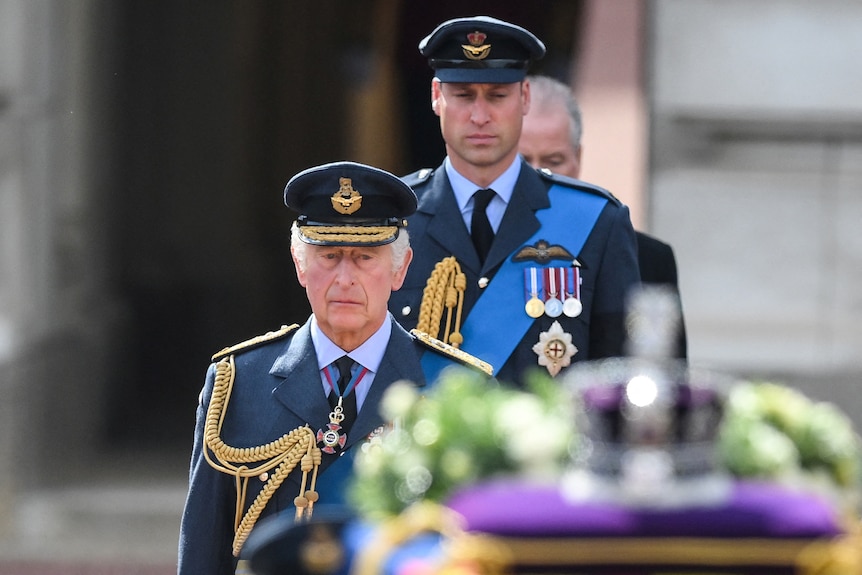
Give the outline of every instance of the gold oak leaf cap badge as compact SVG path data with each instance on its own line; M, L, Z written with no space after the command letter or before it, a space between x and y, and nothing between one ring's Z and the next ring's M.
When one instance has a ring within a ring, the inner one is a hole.
M530 63L543 57L545 53L545 46L534 34L519 26L486 15L449 20L441 24L419 43L420 53L428 59L429 66L434 69L436 77L442 82L497 83L513 83L523 81Z
M292 177L284 189L284 203L299 214L296 223L301 241L314 245L371 246L389 244L398 237L399 230L407 225L406 218L415 212L417 205L416 195L408 185L394 175L384 170L355 162L344 161L316 166L305 170Z

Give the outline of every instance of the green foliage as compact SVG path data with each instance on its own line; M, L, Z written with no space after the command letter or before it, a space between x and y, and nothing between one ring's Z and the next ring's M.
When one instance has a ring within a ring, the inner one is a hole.
M396 382L387 392L381 406L384 419L393 422L392 428L363 446L356 460L356 475L348 496L355 508L366 518L374 520L396 515L416 501L443 502L459 487L498 475L511 475L546 481L558 479L577 453L580 436L576 429L580 409L558 383L539 370L529 376L525 392L504 387L472 371L455 369L446 372L424 397L411 385ZM735 476L806 484L836 496L840 504L853 505L859 490L862 473L862 448L849 418L832 404L813 401L792 388L772 383L752 382L735 385L728 394L717 447L720 463Z
M797 390L771 382L753 382L736 385L730 392L719 442L719 453L726 468L736 475L781 480L804 474L822 479L840 489L854 489L859 487L862 464L862 452L859 439L849 418L832 403L813 401Z
M415 388L406 384L394 384L387 392L382 405L383 416L393 423L393 428L366 446L356 459L356 477L349 495L351 502L365 517L378 518L396 514L417 500L443 501L456 487L501 474L516 475L550 479L560 475L568 458L569 447L576 434L573 414L561 389L547 377L533 376L528 383L529 391L520 391L500 386L471 371L457 370L446 371L426 397L420 397Z

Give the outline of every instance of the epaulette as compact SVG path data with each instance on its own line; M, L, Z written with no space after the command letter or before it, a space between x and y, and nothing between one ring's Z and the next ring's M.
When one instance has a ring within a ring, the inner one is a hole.
M543 178L550 181L555 184L559 184L564 186L578 189L590 193L601 196L618 205L622 203L608 190L590 183L563 175L555 173L546 168L540 168L535 171Z
M413 187L423 183L429 179L433 175L435 170L430 168L424 168L400 178L401 180L411 187Z
M248 351L258 346L284 337L299 327L298 323L289 325L282 325L280 329L268 332L232 346L223 349L212 356L212 361L217 361L224 357L235 353L239 351Z
M489 376L493 376L493 367L489 364L464 351L454 347L423 332L413 328L410 333L414 336L416 340L426 347L447 356L461 364L476 368L483 372Z

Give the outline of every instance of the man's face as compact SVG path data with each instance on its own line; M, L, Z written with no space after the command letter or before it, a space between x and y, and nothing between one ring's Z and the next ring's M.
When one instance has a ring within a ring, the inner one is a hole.
M546 109L541 109L534 108L524 119L519 145L519 151L533 168L546 168L556 173L575 178L579 178L580 164L580 147L574 148L570 134L570 118L563 106L556 106Z
M294 256L298 280L305 289L313 312L322 331L345 351L350 351L363 343L380 327L387 316L387 305L391 292L401 288L412 253L409 249L405 263L398 271L393 271L392 249L389 245L369 247L307 245L306 249L305 270L301 269Z
M444 83L434 80L432 84L432 109L440 117L441 131L447 147L447 153L457 170L466 171L465 165L483 168L492 168L505 162L505 168L514 160L523 118L529 109L529 82L505 84L457 83Z

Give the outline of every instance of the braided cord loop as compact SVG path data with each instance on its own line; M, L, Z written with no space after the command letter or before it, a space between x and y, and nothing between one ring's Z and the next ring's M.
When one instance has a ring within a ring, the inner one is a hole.
M419 317L416 329L441 340L457 348L463 343L463 337L460 332L462 316L464 293L466 289L466 275L462 273L460 266L454 256L449 256L437 263L427 281L420 306ZM443 338L439 338L444 309L446 310L445 327Z
M299 427L264 445L242 448L229 446L220 437L235 378L234 356L230 355L217 363L213 390L205 421L203 454L208 464L216 470L235 477L237 493L233 555L238 556L243 545L266 505L291 471L300 463L302 472L302 485L299 499L304 499L306 504L301 508L297 505L297 519L310 518L314 503L319 495L313 491L321 459L314 432L307 425ZM248 479L256 476L266 481L261 491L243 515L243 509L248 486ZM312 474L310 491L305 491L308 474ZM273 473L267 473L276 467Z

